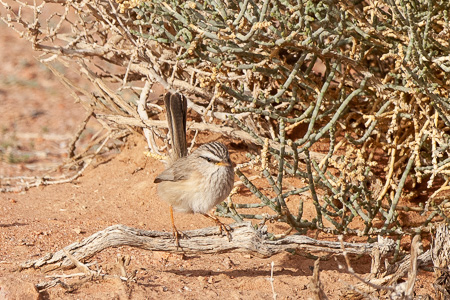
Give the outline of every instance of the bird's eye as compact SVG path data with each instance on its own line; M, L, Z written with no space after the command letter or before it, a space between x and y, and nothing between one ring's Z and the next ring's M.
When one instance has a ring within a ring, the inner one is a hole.
M208 162L212 162L212 159L208 157L202 156L200 157L204 159Z

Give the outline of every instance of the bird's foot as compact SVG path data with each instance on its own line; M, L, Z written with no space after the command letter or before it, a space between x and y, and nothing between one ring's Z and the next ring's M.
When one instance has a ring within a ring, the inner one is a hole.
M175 242L176 246L180 248L181 248L179 241L181 239L188 239L189 237L188 235L181 231L177 230L177 229L174 225L172 232L173 230L173 235Z
M229 241L231 242L232 238L231 233L233 230L230 226L223 223L216 217L208 214L202 214L206 217L213 220L219 228L221 235L225 231L226 234Z
M230 226L223 223L218 220L216 223L219 228L221 235L225 231L226 234L229 241L230 243L232 239L231 233L233 230Z

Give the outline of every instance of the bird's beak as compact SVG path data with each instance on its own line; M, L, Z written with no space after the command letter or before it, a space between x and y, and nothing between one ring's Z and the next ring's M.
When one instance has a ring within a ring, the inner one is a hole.
M225 161L219 161L221 162L217 162L216 165L221 166L227 167L231 166L231 164Z

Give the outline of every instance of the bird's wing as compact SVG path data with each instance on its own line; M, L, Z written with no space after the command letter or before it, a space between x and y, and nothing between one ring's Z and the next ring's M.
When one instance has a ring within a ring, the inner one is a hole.
M165 170L155 178L154 183L158 183L164 181L178 181L185 180L189 177L187 176L192 173L190 169L186 169L189 168L190 164L182 163L186 159L184 158L180 158L180 159L174 162L174 164Z
M159 183L163 181L174 181L175 177L174 176L173 170L172 168L168 168L161 173L155 178L154 183Z

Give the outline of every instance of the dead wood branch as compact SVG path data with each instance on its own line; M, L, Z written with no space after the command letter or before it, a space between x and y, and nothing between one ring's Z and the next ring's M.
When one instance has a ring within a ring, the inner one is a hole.
M414 278L408 277L408 281L397 285L398 280L406 275L410 270L410 276L416 276L416 274L418 267L425 266L431 264L431 251L429 250L417 256L417 252L413 253L413 256L409 255L405 256L401 261L390 267L388 271L380 275L380 277L371 278L355 285L352 287L354 291L347 293L347 297L350 297L352 294L363 295L367 298L377 291L385 290L391 293L393 299L402 299L407 289L407 282L411 285ZM394 298L399 297L401 298Z
M407 255L391 269L396 269L395 273L389 272L388 270L388 274L383 278L388 281L389 281L389 285L396 283L399 279L407 274L411 267L411 255ZM417 257L417 267L427 266L428 265L432 264L432 255L430 250L427 250L427 251L423 253Z
M172 233L142 230L120 225L113 225L86 238L80 242L74 243L54 253L50 253L36 260L27 261L21 265L20 269L35 268L43 268L44 272L62 268L66 269L74 266L72 260L65 255L66 251L79 261L86 260L102 250L111 247L130 246L152 251L160 251L189 254L196 253L210 254L214 253L237 252L251 253L258 256L267 257L289 250L299 249L312 252L342 253L340 242L320 241L301 235L291 235L278 240L268 240L265 230L255 230L249 222L230 224L233 230L230 243L226 236L222 236L217 227L212 227L185 232L189 238L180 240L180 248L175 244ZM352 255L371 254L374 247L387 247L392 251L394 247L394 241L388 241L385 245L361 243L344 243L346 251Z
M450 297L450 230L449 226L445 224L441 224L436 230L436 234L433 242L431 252L431 256L435 270L435 281L433 285L435 289L436 299L449 299Z

